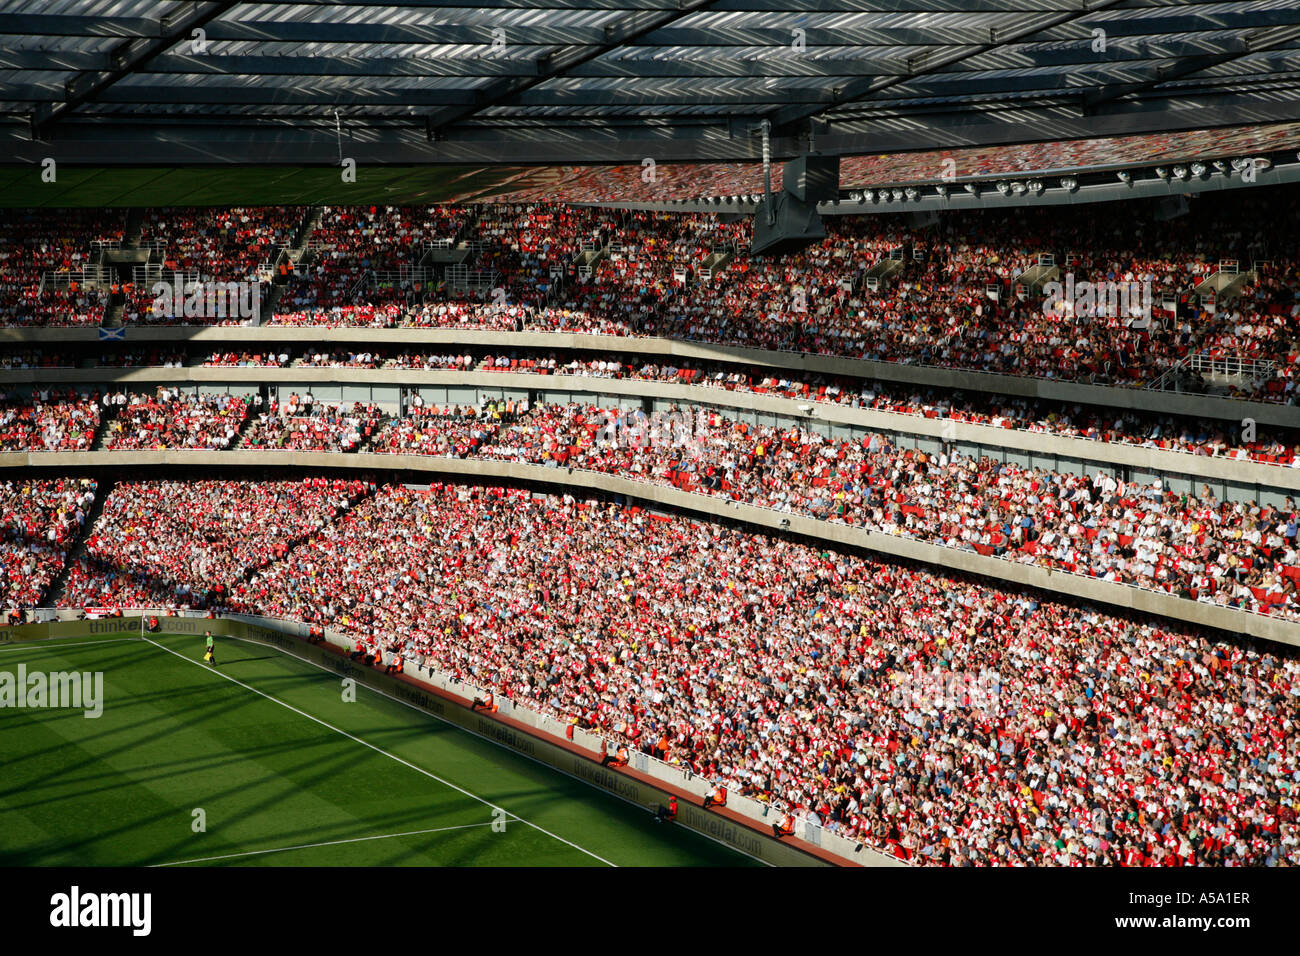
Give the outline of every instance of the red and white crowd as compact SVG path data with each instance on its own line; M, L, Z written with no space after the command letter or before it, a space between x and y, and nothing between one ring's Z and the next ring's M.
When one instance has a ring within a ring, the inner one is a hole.
M29 396L0 394L0 451L86 451L91 449L100 423L99 393L87 395L71 389L63 390L39 387Z
M272 321L285 324L558 330L681 338L758 348L828 353L867 359L1129 386L1146 386L1177 362L1198 353L1213 358L1260 360L1246 374L1219 382L1235 397L1291 401L1295 361L1300 355L1300 261L1292 254L1300 205L1294 190L1272 189L1244 196L1201 196L1176 230L1124 216L1099 219L1088 210L1030 209L999 219L956 213L929 227L911 227L892 216L830 217L825 240L780 260L749 257L747 222L723 222L717 215L622 211L522 203L478 207L331 207L313 233L311 257L290 280ZM208 264L204 275L257 257L282 235L298 211L228 211L193 217L162 209L150 223L148 236L175 248L175 265ZM1058 315L1045 309L1042 292L1018 287L1019 275L1047 252L1080 283L1151 283L1152 314ZM66 236L61 213L14 218L43 251L30 263L23 243L12 263L0 263L0 287L23 289L51 262L70 270L89 253L89 236L108 232L101 222L69 214ZM466 266L491 279L473 291L414 272L432 242L472 234ZM1255 272L1235 299L1210 307L1193 297L1197 286L1230 259ZM874 290L863 277L893 250L904 251L900 270ZM1265 236L1243 228L1264 219L1276 224ZM253 218L244 226L220 217Z
M106 426L103 447L107 450L186 448L219 450L232 448L250 409L247 397L221 394L199 396L183 393L178 388L159 388L155 396L129 395L117 414Z
M92 264L92 243L122 241L126 215L124 210L39 209L13 209L0 211L0 324L7 326L87 326L101 323L105 299L102 290L83 281L84 268Z
M0 482L0 602L8 610L42 605L50 596L49 590L62 570L95 499L97 483L89 479L55 479L41 480L19 477Z
M261 410L259 396L192 395L165 388L155 396L46 394L1 405L0 447L10 450L86 450L92 447L102 403L118 412L104 424L102 447L109 450L169 448L258 449L428 455L528 463L616 475L781 511L1223 606L1300 620L1300 511L1289 497L1279 507L1248 499L1220 499L1204 484L1192 494L1171 492L1161 479L1127 481L1108 469L1089 476L943 451L932 453L897 446L885 434L866 432L855 438L833 438L811 428L750 425L709 408L673 408L658 420L595 404L541 404L506 398L473 405L431 405L412 392L402 416L386 416L375 404L322 402L296 392Z
M211 353L203 364L207 366L232 367L283 367L289 364L289 356L287 351L283 347L264 351L225 351Z
M1280 644L1259 648L964 578L626 507L502 488L370 486L316 480L301 483L159 482L119 485L88 538L90 558L70 575L69 605L159 601L284 616L337 628L371 645L632 746L912 862L953 865L1280 865L1300 863L1300 660Z
M376 406L357 402L350 405L322 402L304 402L294 393L282 407L272 399L267 411L256 415L243 436L239 448L244 449L337 452L342 453L355 451L370 439L378 427L382 412Z
M87 531L85 553L69 568L63 602L66 606L95 607L225 605L234 585L256 570L286 556L292 547L321 529L366 492L360 481L316 479L270 482L202 481L122 482L113 487L94 526Z

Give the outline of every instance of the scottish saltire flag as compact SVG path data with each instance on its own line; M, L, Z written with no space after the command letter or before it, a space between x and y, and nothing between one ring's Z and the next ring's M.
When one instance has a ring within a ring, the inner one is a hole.
M124 341L126 328L123 326L115 328L99 328L99 340L104 341Z

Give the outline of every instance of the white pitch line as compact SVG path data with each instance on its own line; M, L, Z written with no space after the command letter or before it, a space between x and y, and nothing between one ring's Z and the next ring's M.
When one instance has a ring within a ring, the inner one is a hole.
M399 697L395 697L388 692L371 684L360 684L368 691L384 697L393 702L415 711L423 717L430 718L446 724L462 734L469 734L497 747L504 747L498 741L475 730L470 730L458 723L453 723L445 717L440 717L432 712ZM582 786L595 788L595 784L588 782L577 775L541 760L529 753L525 753L520 750L511 750L512 756L521 757L543 767L555 774L561 774L570 779L582 784ZM774 862L770 862L725 842L702 830L691 830L694 834L728 849L734 853L738 853L742 856L747 856L754 861L775 868ZM280 653L292 658L318 670L323 671L327 674L335 674L330 669L304 657L300 657L296 654L282 648L272 648ZM635 806L639 810L646 813L654 814L654 810L643 804L638 804L636 800L630 800L624 796L611 790L598 790L605 796L610 796L622 801L629 806ZM240 637L231 637L227 636L225 640L234 641L241 641L245 644L250 644L264 648L270 645Z
M53 649L107 644L123 642L139 641L138 637L133 637L69 643L46 643L37 641L29 642L17 642L12 644L0 645L0 651L23 649Z
M145 637L145 641L164 651L203 669L213 672L243 688L259 695L362 745L394 760L442 784L495 810L504 809L477 795L373 744L349 733L258 689L175 651ZM585 848L505 810L510 817L611 867L618 866Z
M310 844L242 852L203 858L199 858L151 865L151 869L231 859L243 857L346 844L425 834L453 831L492 825L491 821L480 823L379 835L345 839Z

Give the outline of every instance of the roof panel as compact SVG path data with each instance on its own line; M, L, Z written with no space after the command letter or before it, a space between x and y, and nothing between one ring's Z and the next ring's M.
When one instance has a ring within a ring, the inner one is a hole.
M339 109L360 137L405 151L441 156L532 153L584 161L593 142L634 154L654 142L683 157L752 158L754 123L770 119L779 149L795 150L815 121L819 142L861 143L873 129L896 134L895 144L1006 136L1014 118L1027 138L1065 129L1092 135L1183 127L1198 104L1213 104L1208 125L1300 118L1296 63L1300 40L1300 9L1293 0L1089 0L1089 11L1076 0L495 0L452 6L439 2L174 3L139 0L0 0L0 131L32 127L47 137L126 139L174 116L186 121L168 137L239 135L277 155L295 116L308 128Z

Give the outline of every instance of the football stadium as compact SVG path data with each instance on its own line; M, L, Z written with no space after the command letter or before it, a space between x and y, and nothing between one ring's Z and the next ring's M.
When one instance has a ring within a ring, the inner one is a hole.
M1300 863L1300 8L1288 0L574 0L226 2L5 0L0 18L0 865L41 870L350 867L874 867L900 886L937 867L1260 869ZM74 885L52 925L93 926Z

